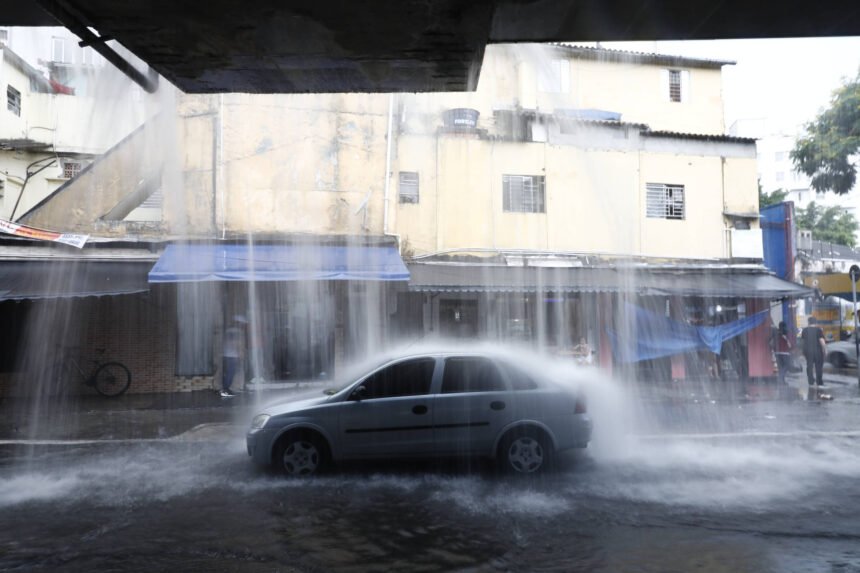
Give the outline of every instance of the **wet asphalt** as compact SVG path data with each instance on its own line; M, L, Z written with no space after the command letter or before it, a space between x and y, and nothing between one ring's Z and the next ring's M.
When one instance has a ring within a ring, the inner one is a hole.
M589 396L596 438L587 451L564 455L559 468L537 479L515 479L497 474L490 464L473 462L354 464L317 479L287 480L249 463L242 434L258 405L291 390L250 394L224 400L214 395L124 397L115 402L87 398L66 403L63 410L34 427L16 401L0 402L0 571L557 571L860 572L860 394L850 373L829 373L822 397L810 395L803 380L795 377L789 386L698 383L637 384L600 380Z

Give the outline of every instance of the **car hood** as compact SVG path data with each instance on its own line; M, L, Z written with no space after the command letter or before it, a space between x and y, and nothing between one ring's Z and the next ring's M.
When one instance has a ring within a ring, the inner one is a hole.
M291 401L284 401L271 404L262 409L261 413L269 414L271 416L275 416L303 410L327 402L331 396L321 396L316 398L306 399Z

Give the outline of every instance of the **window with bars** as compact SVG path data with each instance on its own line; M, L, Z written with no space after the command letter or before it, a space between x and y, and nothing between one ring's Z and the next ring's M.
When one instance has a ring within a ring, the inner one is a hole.
M681 75L681 70L669 70L669 99L673 102L682 102Z
M80 173L82 166L80 162L68 161L63 162L63 178L70 179L76 177Z
M675 220L681 220L685 219L685 191L683 185L661 184L650 183L646 185L646 216L649 218L655 218Z
M21 113L21 93L16 89L10 85L7 85L7 109L16 115L20 117Z
M545 213L545 176L517 175L503 175L503 211L510 212Z
M399 174L399 203L419 203L419 176L417 172L405 172L401 171Z

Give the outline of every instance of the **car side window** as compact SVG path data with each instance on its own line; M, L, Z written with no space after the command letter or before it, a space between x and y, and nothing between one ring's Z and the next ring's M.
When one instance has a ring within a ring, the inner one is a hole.
M503 369L507 375L513 390L518 391L539 389L539 385L533 379L520 369L509 365L504 365Z
M450 393L506 391L508 389L496 365L488 359L479 357L455 357L446 359L441 391L443 394Z
M361 396L361 400L429 394L435 363L435 358L422 358L403 361L388 366L371 375L360 384L365 390ZM354 400L359 398L354 390L350 398Z

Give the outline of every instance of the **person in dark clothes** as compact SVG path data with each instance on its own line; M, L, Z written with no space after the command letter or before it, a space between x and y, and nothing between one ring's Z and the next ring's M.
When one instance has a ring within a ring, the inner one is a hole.
M803 343L803 353L807 363L807 378L809 386L817 385L822 387L823 383L823 365L826 352L826 340L822 329L817 326L817 320L811 316L808 322L809 325L802 330L801 336Z
M778 370L778 380L780 384L785 383L785 379L790 367L791 361L792 343L788 336L788 331L785 322L780 321L776 335L775 348L775 354Z

